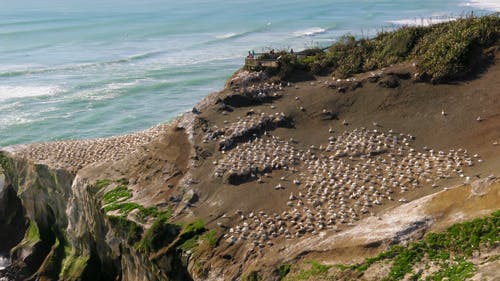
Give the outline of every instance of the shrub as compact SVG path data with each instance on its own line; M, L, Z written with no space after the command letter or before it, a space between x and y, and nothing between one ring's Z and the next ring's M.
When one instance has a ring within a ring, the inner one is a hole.
M285 264L281 265L277 268L280 278L281 279L282 279L287 276L291 269L291 265L289 264Z
M431 77L432 81L438 82L460 77L469 72L470 68L476 60L481 49L486 47L498 41L500 30L500 18L496 15L477 18L472 17L461 19L451 23L440 24L432 27L428 35L422 38L421 42L417 45L414 51L414 55L420 62L420 70Z
M442 82L459 78L471 72L475 64L482 61L482 53L484 49L498 42L500 31L500 18L498 13L492 15L480 17L468 17L449 22L424 27L420 26L416 27L406 26L390 32L381 32L375 38L358 40L353 36L348 34L343 36L325 52L318 48L307 49L301 52L305 57L299 60L294 55L283 52L276 54L281 56L279 69L274 74L285 80L298 71L306 71L312 74L323 74L333 72L338 76L344 78L354 74L386 67L392 64L417 59L419 71L423 77L428 77L434 82ZM268 54L264 54L262 58L271 58Z
M156 220L152 225L145 233L143 237L139 243L138 242L137 248L145 252L153 252L158 250L166 246L174 240L180 231L180 227L177 225L169 223L170 217L170 213L166 213L158 216Z
M498 232L500 225L500 211L496 211L491 216L457 224L450 227L443 233L430 233L421 241L411 243L406 247L398 245L390 247L387 251L381 253L377 256L372 258L367 258L363 263L349 266L344 265L338 266L341 270L355 270L363 272L369 268L374 262L385 260L391 260L393 261L389 274L384 280L402 280L407 274L412 272L414 265L418 262L425 256L439 266L439 270L431 275L428 280L441 280L446 277L450 280L463 280L471 276L475 269L472 263L466 261L466 257L471 257L474 250L478 250L480 247L495 247L500 240L500 236ZM455 257L455 262L450 265L449 260L451 256ZM412 275L418 279L418 274Z

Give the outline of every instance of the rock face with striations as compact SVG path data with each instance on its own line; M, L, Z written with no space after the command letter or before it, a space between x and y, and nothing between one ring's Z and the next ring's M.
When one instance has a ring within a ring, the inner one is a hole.
M158 264L171 271L173 258L166 262L154 264L150 262L146 254L142 253L127 242L127 230L136 231L138 235L142 230L126 220L126 216L109 216L103 208L102 200L107 187L95 181L106 175L106 169L110 167L119 167L126 153L132 154L142 152L139 147L158 139L161 134L165 134L171 126L160 126L146 132L119 137L89 141L39 144L4 149L0 154L0 219L0 227L5 230L1 235L7 243L2 244L1 252L9 252L12 265L0 274L17 280L32 276L48 280L149 280L164 280L168 278ZM102 146L108 155L85 154L80 152L90 149L98 149ZM80 169L86 165L90 169Z

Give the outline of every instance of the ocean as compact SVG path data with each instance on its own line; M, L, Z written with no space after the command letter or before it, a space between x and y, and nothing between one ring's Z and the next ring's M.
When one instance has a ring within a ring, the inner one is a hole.
M445 20L470 13L481 14L500 10L500 1L432 0L337 0L295 1L187 0L183 1L161 0L54 0L46 1L32 0L14 1L0 0L0 146L45 141L102 137L142 130L173 119L192 107L204 96L223 87L227 78L243 64L245 56L250 49L259 52L273 48L298 50L310 47L329 45L342 35L349 33L359 36L371 36L382 30L388 30L404 24L423 24Z

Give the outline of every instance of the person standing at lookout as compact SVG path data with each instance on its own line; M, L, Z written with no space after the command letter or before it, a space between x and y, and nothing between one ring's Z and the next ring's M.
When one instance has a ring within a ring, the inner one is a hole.
M248 58L253 59L254 57L253 53L250 51L248 51L247 59Z

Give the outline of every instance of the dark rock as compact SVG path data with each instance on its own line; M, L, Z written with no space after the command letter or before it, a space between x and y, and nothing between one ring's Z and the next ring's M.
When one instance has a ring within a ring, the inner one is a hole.
M201 114L201 111L200 111L195 107L192 108L192 113L197 114Z
M177 196L171 196L169 199L170 202L172 202L176 203L181 201L181 198Z
M393 75L389 75L381 79L378 84L382 87L387 88L395 88L399 86L400 84L399 78L398 77Z
M380 77L378 76L372 76L367 79L369 81L367 82L374 83L375 83L379 81Z
M199 201L199 197L198 194L194 193L190 199L189 199L188 203L192 205L193 204L194 204Z
M358 81L354 81L356 82L353 82L351 86L351 90L354 90L362 87L364 85L360 82Z
M217 111L221 112L224 111L231 112L234 110L224 102L222 101L220 101L218 107L217 106Z

